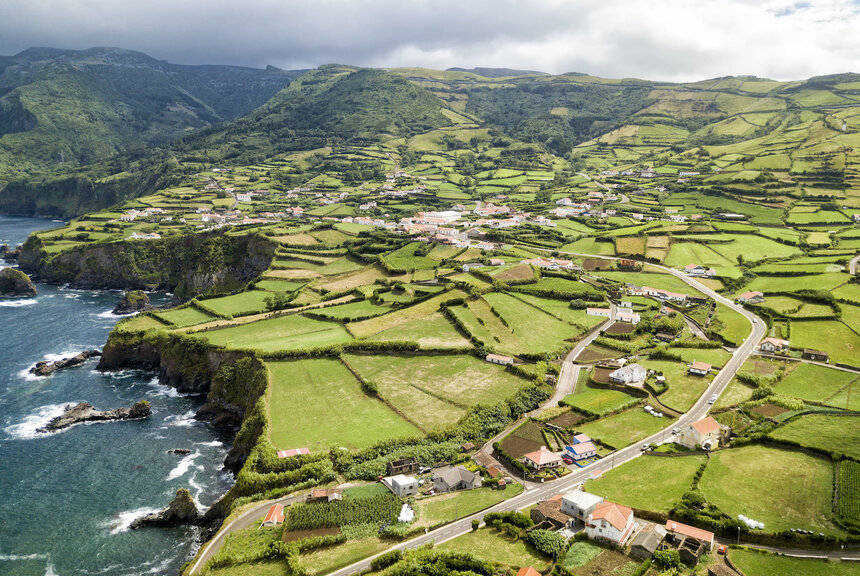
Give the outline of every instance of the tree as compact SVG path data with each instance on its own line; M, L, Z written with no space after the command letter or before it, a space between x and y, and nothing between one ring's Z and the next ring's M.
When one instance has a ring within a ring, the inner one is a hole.
M537 529L527 533L526 539L540 552L556 559L564 548L566 541L564 537L557 532L541 529Z
M681 566L680 553L676 550L659 550L654 552L653 557L655 564L662 569L677 568Z

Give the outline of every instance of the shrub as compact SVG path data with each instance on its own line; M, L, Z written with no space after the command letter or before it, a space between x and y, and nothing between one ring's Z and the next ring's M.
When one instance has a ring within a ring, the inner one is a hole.
M557 558L565 546L566 540L560 533L542 529L538 529L528 532L526 539L540 552L553 558Z

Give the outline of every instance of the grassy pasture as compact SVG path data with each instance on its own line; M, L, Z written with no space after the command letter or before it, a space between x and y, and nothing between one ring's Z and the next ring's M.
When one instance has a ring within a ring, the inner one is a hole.
M377 316L390 312L392 310L385 306L376 305L367 300L360 300L360 301L320 308L313 311L315 315L323 316L330 319L337 320L350 320L356 318L365 318Z
M629 394L619 391L580 383L573 394L565 396L562 401L566 405L600 415L623 408L636 403L639 399Z
M256 288L273 292L292 292L304 286L305 282L297 282L285 280L267 279L259 280L254 284Z
M459 517L467 516L510 498L522 492L522 484L513 484L503 491L492 490L488 487L453 493L442 494L422 499L415 504L419 516L414 526L420 527L436 525L441 522L452 521Z
M856 574L857 567L855 562L833 562L825 560L782 556L750 550L732 549L729 553L731 560L747 576L778 576L790 574L809 576L851 576Z
M721 369L731 356L730 353L721 348L699 348L701 349L674 347L671 351L680 355L685 362L703 361Z
M199 302L204 306L223 316L239 316L262 312L267 310L265 299L273 296L270 292L263 290L251 290L232 295L202 300Z
M652 360L648 359L639 363L645 367L662 373L666 378L668 389L658 397L661 403L680 412L686 412L706 390L711 381L709 378L689 375L685 364L666 360Z
M808 414L793 419L779 427L770 433L770 437L779 440L789 440L810 448L815 448L844 454L853 458L860 459L860 416L836 416L820 414Z
M424 247L424 244L417 242L412 242L384 256L383 259L386 265L393 269L409 271L429 269L435 268L438 264L438 262L425 256L419 256L415 255L416 250Z
M699 484L699 488L705 498L731 517L743 514L765 524L765 531L770 532L796 527L831 533L841 532L830 521L831 511L833 467L829 459L812 456L798 451L784 450L757 445L749 445L737 449L721 450L713 454Z
M628 446L670 425L674 419L668 417L658 418L650 415L643 410L635 408L624 412L581 425L576 432L583 432L592 438L597 439L618 449Z
M470 553L486 561L496 562L517 569L523 566L530 566L540 571L550 567L551 559L542 555L523 540L513 540L490 528L486 527L463 535L439 545L439 549L456 552Z
M313 319L293 314L200 333L200 337L204 338L214 345L221 345L230 348L248 349L252 348L267 352L320 347L348 342L351 338L342 325Z
M362 389L360 384L338 359L323 358L268 363L270 386L269 398L270 438L277 448L308 447L313 453L335 446L344 446L350 448L361 448L385 439L418 434L418 430L379 400L368 396ZM336 405L349 406L348 410L333 409Z
M194 325L213 320L215 317L191 305L180 309L174 309L156 313L155 315L164 320L177 327L184 327Z
M373 335L369 339L375 341L414 341L423 349L457 349L471 346L470 342L464 338L444 316L437 311L425 317L418 318L399 324Z
M351 323L347 326L351 334L359 338L371 336L414 320L425 318L438 310L442 302L453 299L465 297L465 293L459 290L452 290L430 298L412 306L407 307L377 318Z
M860 336L843 323L823 320L809 320L805 321L794 321L791 325L791 344L793 348L810 348L822 350L829 353L831 362L842 362L850 364L856 364L860 345Z
M751 329L751 325L749 321L746 317L722 304L717 303L714 315L712 319L712 324L716 319L723 324L717 333L728 342L736 346L741 344L745 338L749 336Z
M805 289L816 290L830 290L848 281L849 277L846 273L830 273L806 275L791 278L759 276L744 287L743 291L760 291L766 294L774 292L791 292Z
M587 314L585 310L571 308L566 300L558 300L523 294L516 294L515 297L550 314L555 317L570 324L580 327L584 331L591 328L604 321L604 317L592 316Z
M690 489L695 473L705 459L703 456L669 457L645 457L637 458L619 467L604 473L600 478L586 481L585 491L602 496L614 502L640 509L666 513L678 503L685 492ZM649 482L642 482L642 478L647 478Z
M565 341L578 335L579 331L543 311L532 306L507 294L499 293L485 294L484 299L504 320L511 333L521 341L521 351L532 353L544 353L556 351L566 343Z

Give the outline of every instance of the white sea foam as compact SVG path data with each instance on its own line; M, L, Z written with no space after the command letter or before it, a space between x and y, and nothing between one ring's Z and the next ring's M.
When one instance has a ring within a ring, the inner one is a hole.
M194 410L190 410L182 415L171 415L166 417L164 421L170 426L190 427L196 424L195 416L196 412Z
M128 531L132 523L137 519L150 514L158 512L159 509L145 507L121 512L104 525L109 528L110 534L116 534Z
M212 440L214 441L202 442L194 442L193 445L207 446L216 447L221 447L223 446L223 442L216 440Z
M159 378L155 377L146 383L153 391L155 395L172 398L176 398L184 396L174 388L160 383Z
M26 555L4 554L0 554L0 561L19 561L42 560L47 560L49 556L42 554L30 554Z
M48 563L46 567L45 576L60 576L54 571L54 567L52 563Z
M198 450L181 459L180 461L168 475L166 480L170 481L184 476L191 468L194 464L194 460L202 455ZM196 468L202 468L201 466Z
M112 310L107 310L107 311L91 314L94 316L99 318L110 319L115 319L134 316L140 313L136 311L128 314L114 314Z
M38 300L28 298L26 299L4 300L0 300L0 307L20 307L32 305L36 304Z
M4 430L10 438L19 440L45 437L44 433L37 432L38 429L43 427L49 423L52 419L62 414L70 403L63 403L43 406L24 418L21 422L6 427Z
M30 372L30 368L26 368L18 372L18 376L23 380L28 381L36 381L41 380L46 377L38 376Z

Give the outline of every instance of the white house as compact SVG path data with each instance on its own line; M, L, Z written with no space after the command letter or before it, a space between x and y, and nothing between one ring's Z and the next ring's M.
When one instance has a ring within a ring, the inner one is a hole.
M589 515L585 525L587 534L590 539L606 541L623 547L634 529L633 512L631 508L608 501L604 501L596 506Z
M586 310L587 315L606 317L607 318L611 317L611 309L607 308L596 308L588 307Z
M625 310L619 310L616 315L616 319L621 322L631 323L635 325L639 323L641 318L639 314L631 311Z
M561 505L561 512L581 521L585 522L595 507L603 502L605 498L580 490L575 490L565 494L562 498Z
M597 453L596 448L592 442L585 442L575 443L571 446L566 447L566 451L573 459L577 461L589 458L595 456Z
M540 446L540 450L523 455L523 462L528 466L536 470L555 468L561 465L562 459L556 454L548 449L544 446Z
M719 423L711 417L706 418L685 426L681 428L681 432L676 437L676 442L688 448L692 449L697 445L709 450L719 446L721 427Z
M647 370L641 365L635 363L633 364L629 364L610 373L609 377L613 382L625 384L643 382L647 375Z
M397 496L401 498L411 496L417 493L419 485L415 477L399 474L384 479L383 483Z
M704 376L708 374L711 369L711 365L703 362L694 362L689 366L688 371L693 374Z
M758 291L748 291L738 296L738 301L741 303L746 303L755 304L760 303L765 301L763 293Z
M788 349L790 344L788 340L770 337L768 337L761 342L759 347L762 352L772 353L782 351Z

